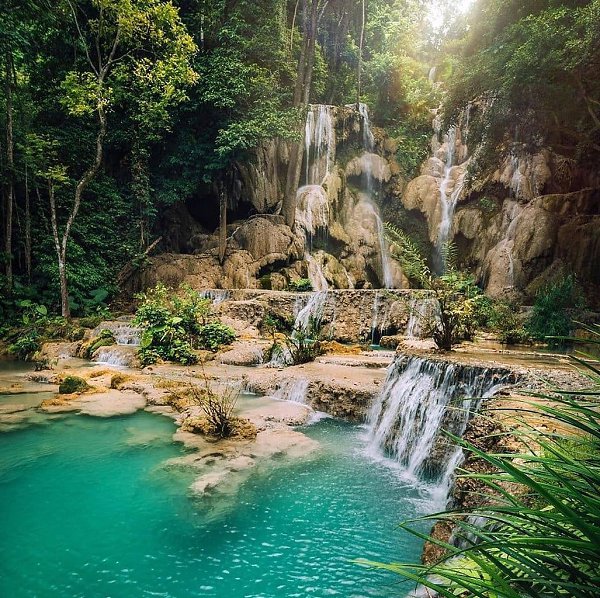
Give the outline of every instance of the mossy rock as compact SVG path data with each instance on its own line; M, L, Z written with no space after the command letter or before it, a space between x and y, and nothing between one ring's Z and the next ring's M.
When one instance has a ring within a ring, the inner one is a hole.
M76 376L67 376L61 383L59 386L59 394L68 394L81 393L85 391L90 388L90 387L84 379Z
M125 384L131 380L131 377L121 373L117 373L111 377L110 386L111 389L119 389Z

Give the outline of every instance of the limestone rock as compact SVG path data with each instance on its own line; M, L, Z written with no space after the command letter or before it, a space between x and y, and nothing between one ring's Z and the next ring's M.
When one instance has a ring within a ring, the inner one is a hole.
M370 175L375 180L381 183L385 183L389 181L392 175L390 165L386 159L374 153L365 153L360 156L352 159L348 163L345 171L346 177L357 177Z

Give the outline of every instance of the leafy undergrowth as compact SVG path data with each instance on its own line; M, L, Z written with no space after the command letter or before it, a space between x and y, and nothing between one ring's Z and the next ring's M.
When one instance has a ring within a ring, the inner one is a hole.
M223 346L232 343L236 336L233 330L216 319L212 313L210 300L201 298L198 293L186 286L182 286L176 291L168 289L161 283L154 288L137 296L141 303L132 324L143 329L139 357L143 366L150 365L160 360L176 362L185 365L195 364L198 360L195 350L201 349L215 352Z

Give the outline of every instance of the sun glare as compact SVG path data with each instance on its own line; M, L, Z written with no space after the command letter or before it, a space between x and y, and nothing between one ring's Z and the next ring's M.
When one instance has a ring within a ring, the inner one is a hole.
M458 15L467 13L477 0L430 0L428 18L433 30L437 32L441 31Z

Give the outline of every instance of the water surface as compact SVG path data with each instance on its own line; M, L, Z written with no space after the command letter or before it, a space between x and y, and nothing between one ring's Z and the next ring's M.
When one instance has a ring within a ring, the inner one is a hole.
M219 509L219 499L201 503L191 498L187 490L192 478L190 473L168 465L168 460L183 455L182 448L170 440L175 425L167 418L143 412L127 417L104 419L70 415L45 426L32 426L0 434L0 597L124 597L148 596L179 597L258 597L333 596L354 597L404 595L406 586L397 587L397 578L356 566L349 560L358 557L385 560L419 559L422 543L397 531L397 523L424 508L416 492L399 481L393 472L362 457L360 428L327 418L305 430L324 445L317 458L269 468L249 479L227 509Z

